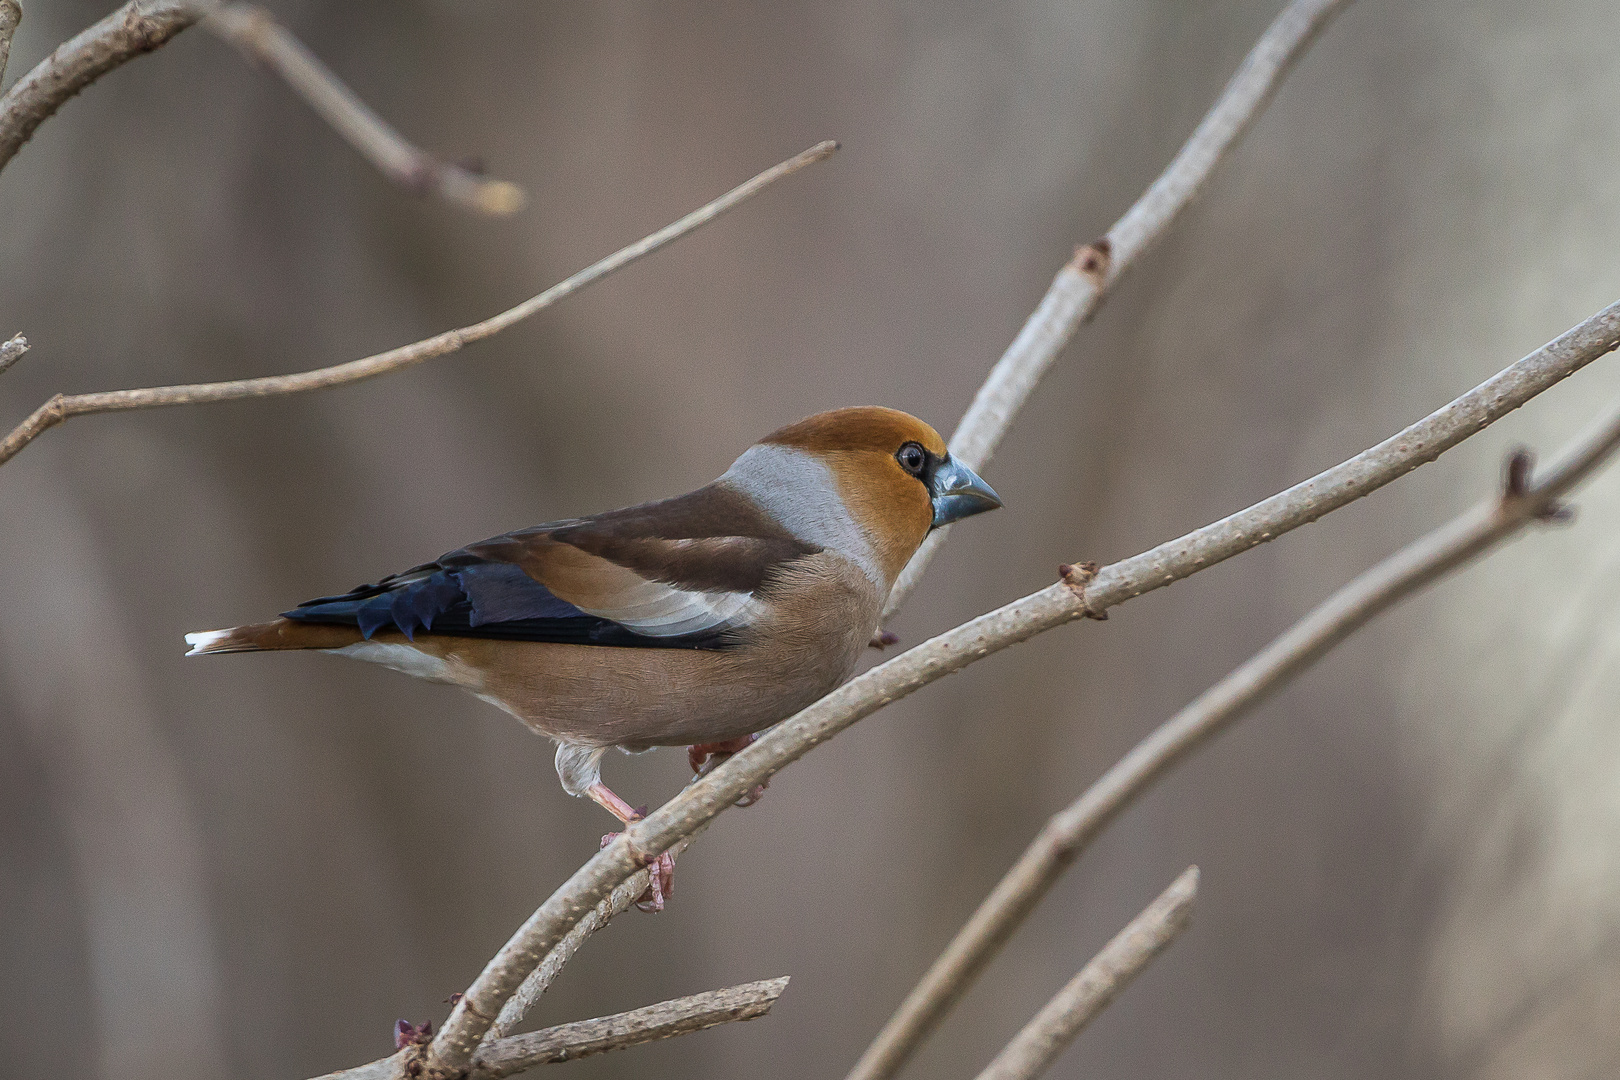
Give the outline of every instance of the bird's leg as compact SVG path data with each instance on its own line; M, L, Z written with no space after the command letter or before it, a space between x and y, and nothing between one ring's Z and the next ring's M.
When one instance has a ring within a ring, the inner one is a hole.
M702 775L734 754L744 749L759 737L758 732L734 739L693 745L688 748L689 764L695 774ZM762 798L769 781L768 780L752 788L747 794L737 800L736 805L740 807L752 806Z
M637 901L638 908L649 913L663 910L666 897L672 896L674 856L666 850L649 864L649 886ZM585 789L585 795L606 809L627 826L645 817L644 812L631 806L599 780ZM601 846L606 847L619 833L603 834Z

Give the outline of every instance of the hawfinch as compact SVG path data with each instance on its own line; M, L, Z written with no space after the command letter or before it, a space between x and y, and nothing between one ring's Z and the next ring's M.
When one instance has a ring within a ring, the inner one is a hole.
M931 529L1002 505L994 490L951 455L932 427L903 412L875 406L826 411L773 433L743 453L719 479L688 494L630 508L524 528L452 551L439 559L340 595L311 600L269 622L185 635L192 655L308 648L378 663L406 674L462 687L557 742L556 769L568 794L590 797L627 824L639 815L600 781L600 760L610 746L634 753L660 746L689 745L695 770L712 755L740 750L755 733L813 703L848 677L879 626L880 613L896 578ZM651 904L660 907L671 869L666 861L653 876Z

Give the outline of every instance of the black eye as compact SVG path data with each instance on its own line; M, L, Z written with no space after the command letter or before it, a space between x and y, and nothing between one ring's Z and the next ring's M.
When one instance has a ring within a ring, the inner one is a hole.
M918 443L910 442L902 446L896 455L896 459L903 469L915 476L920 476L927 464L927 453Z

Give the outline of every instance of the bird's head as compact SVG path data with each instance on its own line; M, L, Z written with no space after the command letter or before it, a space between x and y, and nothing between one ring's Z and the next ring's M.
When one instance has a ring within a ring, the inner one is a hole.
M772 433L738 459L727 475L802 539L870 563L889 587L931 529L1002 505L999 497L978 475L952 457L938 433L929 425L906 413L882 407L854 407L823 412Z

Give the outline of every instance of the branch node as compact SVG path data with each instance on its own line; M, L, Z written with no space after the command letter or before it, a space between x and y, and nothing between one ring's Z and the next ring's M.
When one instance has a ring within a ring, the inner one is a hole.
M414 1025L404 1019L400 1019L395 1022L394 1038L396 1049L404 1049L410 1046L422 1046L431 1041L433 1031L431 1021L426 1021L419 1025Z
M1501 499L1505 502L1515 501L1528 497L1531 489L1531 472L1534 462L1533 454L1528 448L1521 446L1515 448L1509 453L1504 465L1502 491Z
M1078 564L1060 564L1059 569L1060 578L1080 602L1083 616L1098 621L1106 621L1108 617L1106 610L1093 610L1086 594L1087 587L1096 577L1100 569L1099 564L1092 560Z
M1094 287L1100 291L1111 268L1113 260L1112 245L1108 237L1104 236L1093 242L1077 248L1069 265L1087 278Z
M1548 524L1567 524L1575 519L1575 508L1539 494L1532 480L1534 454L1523 446L1512 449L1504 463L1502 488L1499 498L1498 510L1504 514L1511 514L1524 508L1529 510L1534 520ZM1536 502L1545 502L1537 507Z

